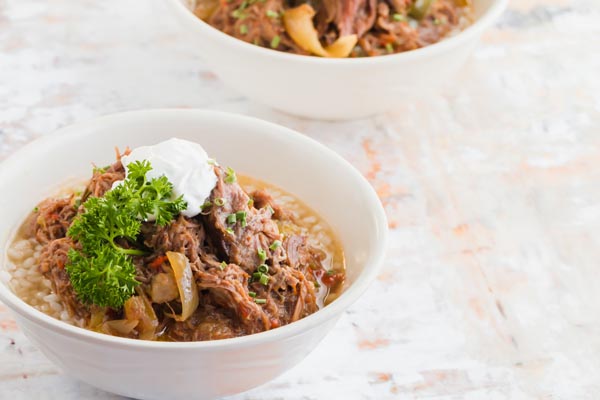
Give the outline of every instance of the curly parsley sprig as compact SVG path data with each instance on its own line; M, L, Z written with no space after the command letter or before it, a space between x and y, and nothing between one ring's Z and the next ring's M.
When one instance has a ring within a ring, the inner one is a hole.
M128 298L132 296L136 286L140 283L135 279L136 271L130 256L143 255L144 251L133 247L139 234L142 221L154 216L157 225L164 226L173 220L176 215L187 208L187 204L181 196L173 201L173 186L165 176L148 179L147 174L152 168L149 162L144 160L128 164L128 176L122 183L106 193L104 197L91 197L83 205L84 210L72 223L67 234L81 245L82 252L71 248L68 254L69 260L66 266L73 288L81 300L86 303L115 308L120 308Z

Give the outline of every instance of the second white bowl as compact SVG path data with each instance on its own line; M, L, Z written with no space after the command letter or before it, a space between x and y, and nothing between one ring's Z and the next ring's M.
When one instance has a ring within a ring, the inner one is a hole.
M204 61L226 84L251 98L280 110L303 117L332 120L353 119L361 118L392 109L401 103L408 102L433 90L438 90L458 71L474 48L484 30L491 26L504 9L508 0L474 0L476 22L457 35L427 47L399 54L375 57L347 59L328 59L290 54L252 45L223 33L197 18L186 6L187 0L164 0L169 4L174 14L189 33L191 40L197 42L198 55L203 57Z

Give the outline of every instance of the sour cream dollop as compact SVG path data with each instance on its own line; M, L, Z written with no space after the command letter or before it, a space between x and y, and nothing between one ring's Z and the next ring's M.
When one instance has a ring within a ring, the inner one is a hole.
M173 138L154 145L135 148L129 155L124 156L120 159L128 176L128 165L136 161L148 160L153 168L146 175L149 179L156 178L164 175L173 184L173 199L182 196L187 203L187 208L181 213L188 218L198 215L201 211L201 207L210 195L217 182L217 178L214 172L213 163L202 146L197 143L177 138ZM148 220L154 220L154 216L149 216ZM115 182L113 187L121 182Z

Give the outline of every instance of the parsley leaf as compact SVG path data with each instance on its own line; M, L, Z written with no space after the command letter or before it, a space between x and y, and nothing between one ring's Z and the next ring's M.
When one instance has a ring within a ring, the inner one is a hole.
M115 308L120 308L127 299L133 295L135 287L140 283L135 280L136 270L130 256L146 254L144 251L133 247L139 234L142 221L154 215L157 225L164 226L173 220L177 214L186 209L187 204L182 197L173 200L173 186L165 176L148 179L147 174L152 168L149 162L144 160L128 164L128 176L122 183L106 193L103 198L91 197L83 204L83 213L77 216L70 227L67 234L81 245L82 252L72 249L68 255L69 261L66 266L74 290L83 302Z

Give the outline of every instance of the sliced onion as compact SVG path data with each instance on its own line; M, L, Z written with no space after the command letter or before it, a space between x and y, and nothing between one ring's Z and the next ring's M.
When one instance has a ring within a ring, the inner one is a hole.
M138 324L139 320L132 321L124 319L118 320L111 320L106 322L102 324L101 331L113 335L125 336L129 335Z
M315 14L315 10L308 4L305 3L297 7L286 10L283 16L283 20L286 31L295 43L304 50L313 54L324 57L339 58L348 57L357 42L357 35L349 35L338 38L334 43L324 49L319 40L318 33L315 28L312 20Z
M196 2L194 10L194 14L198 17L203 20L208 20L215 12L219 5L219 0L202 0Z
M106 308L104 307L97 307L99 308L94 309L91 315L89 325L89 329L93 330L97 330L101 327L104 322L104 320L106 313Z
M178 321L184 321L188 319L191 314L195 311L199 304L199 298L198 289L195 282L189 261L184 254L176 252L167 252L166 254L173 271L180 295L180 299L182 306L182 310L181 315L172 314L168 315Z
M150 302L144 292L140 288L136 288L138 295L130 297L124 304L124 312L126 320L138 322L137 328L139 339L148 340L154 340L156 335L155 332L158 325L158 319Z

